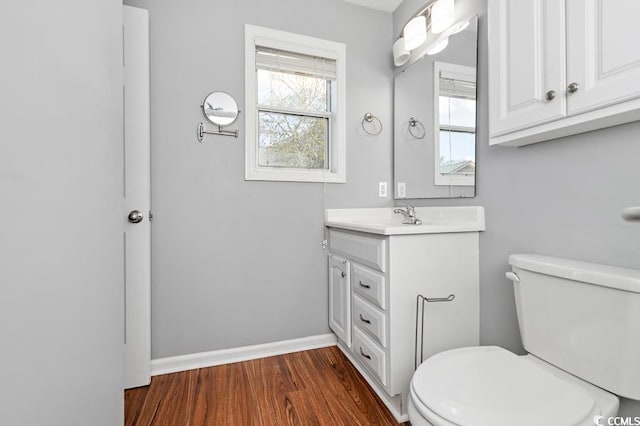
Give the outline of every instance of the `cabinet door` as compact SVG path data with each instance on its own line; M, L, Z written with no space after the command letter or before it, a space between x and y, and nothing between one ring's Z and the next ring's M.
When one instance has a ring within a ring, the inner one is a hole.
M588 111L640 97L640 48L637 44L640 39L640 27L637 22L640 12L640 0L567 0L567 84L575 83L579 85L575 93L568 93L568 111L570 115Z
M492 137L562 118L566 115L565 78L565 0L488 0L490 111L490 132ZM550 100L546 98L553 91L555 96Z
M350 263L346 260L340 257L334 255L330 255L329 260L329 323L330 327L339 338L349 347L351 347L351 299L350 276Z

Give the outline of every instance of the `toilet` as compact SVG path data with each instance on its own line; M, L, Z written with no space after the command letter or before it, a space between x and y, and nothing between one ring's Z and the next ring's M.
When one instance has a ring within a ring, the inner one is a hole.
M470 347L450 350L432 356L419 366L411 380L408 407L409 420L413 426L525 426L551 425L555 426L594 425L595 416L611 417L617 415L620 396L640 401L640 271L534 254L519 254L508 257L513 270L506 275L513 281L518 321L524 347L529 354L519 356L497 346Z

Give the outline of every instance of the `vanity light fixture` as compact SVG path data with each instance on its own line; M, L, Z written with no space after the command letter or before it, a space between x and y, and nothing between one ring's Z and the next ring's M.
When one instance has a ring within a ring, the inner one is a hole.
M427 36L426 17L422 14L411 19L406 25L403 31L404 47L408 52L422 45L426 40Z
M457 23L458 24L453 25L451 29L450 34L451 35L457 34L468 28L470 24L470 20L465 20L465 21Z
M438 39L426 49L426 54L429 55L434 55L440 52L445 49L448 45L449 39L449 37L443 37L445 38L440 38Z
M435 34L441 33L450 27L454 21L454 0L437 0L433 5L431 9L431 31Z
M396 67L400 67L408 62L410 58L410 53L405 47L404 38L400 37L393 45L393 52L394 64Z

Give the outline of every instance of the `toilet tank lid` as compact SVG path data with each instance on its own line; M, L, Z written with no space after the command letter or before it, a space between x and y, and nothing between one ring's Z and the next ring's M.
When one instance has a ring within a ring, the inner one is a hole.
M581 261L556 257L534 254L514 254L509 256L509 264L515 267L526 270L539 273L592 284L636 293L640 293L640 271L638 270Z

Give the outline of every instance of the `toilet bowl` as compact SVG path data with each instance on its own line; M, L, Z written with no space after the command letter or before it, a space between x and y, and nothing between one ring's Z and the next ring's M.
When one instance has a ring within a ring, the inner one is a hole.
M408 416L413 426L527 426L542 425L563 426L594 425L595 416L611 417L617 414L619 406L618 396L640 401L640 364L636 361L640 348L640 271L534 254L510 255L511 270L505 276L513 282L518 322L523 344L529 355L518 356L502 348L491 346L454 349L433 355L417 368L411 381L408 402Z
M428 359L417 370L411 382L408 412L412 426L450 426L467 425L486 426L593 425L593 418L598 415L615 416L620 403L616 396L569 374L532 356L518 356L504 349L492 346L456 349L440 353Z

